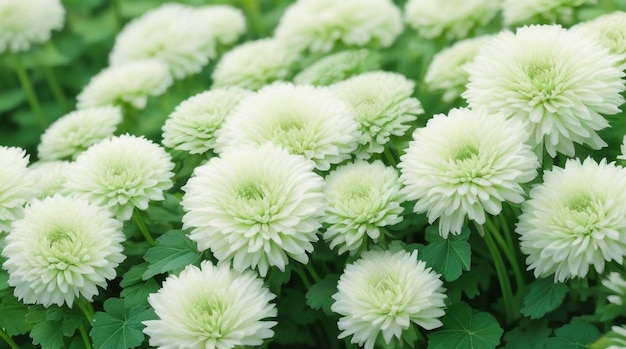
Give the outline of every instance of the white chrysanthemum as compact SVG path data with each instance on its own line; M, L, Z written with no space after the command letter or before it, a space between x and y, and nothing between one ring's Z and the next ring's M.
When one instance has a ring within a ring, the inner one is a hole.
M197 8L177 3L167 3L149 11L127 24L117 36L109 59L112 66L132 62L156 58L166 63L172 76L178 79L200 72L205 65L216 55L216 38L212 32L222 21L214 23L216 13L211 11L206 7ZM237 35L241 25L238 18L233 18L229 15L227 19L233 21L232 25L225 28L219 28L217 34L226 41L232 40L222 32L228 28L234 29L232 35Z
M58 119L51 125L46 130L41 137L41 141L38 147L38 156L40 160L47 161L66 159L75 159L79 154L87 149L92 145L102 140L113 136L118 124L122 121L122 113L120 107L106 106L78 110L67 114Z
M124 239L121 223L112 217L107 209L94 205L81 198L72 198L57 195L42 200L34 199L25 210L23 218L14 222L11 232L6 237L7 244L2 253L7 259L3 266L9 273L8 283L15 288L14 295L27 304L37 303L47 307L53 304L73 306L74 300L81 297L91 302L93 297L98 294L98 287L106 288L107 280L115 279L116 273L115 269L125 258L121 244Z
M445 239L451 233L460 234L466 216L480 225L485 223L485 211L493 216L500 213L503 201L518 203L524 202L524 191L520 184L525 183L535 178L538 159L526 143L528 135L522 124L514 120L508 120L500 115L481 112L468 109L452 109L447 116L442 114L435 115L424 128L417 129L399 165L402 172L401 179L406 186L403 190L409 200L417 200L414 210L418 212L427 212L429 224L439 218L439 232Z
M60 0L2 0L0 3L0 54L5 52L14 53L29 50L31 44L42 43L50 39L52 30L60 30L63 26L65 14L65 10Z
M172 181L174 165L171 161L171 156L160 146L145 138L125 134L104 140L94 145L79 155L73 166L73 172L68 181L68 188L74 192L83 195L92 202L111 209L119 220L129 220L135 207L141 210L146 210L150 201L164 199L163 191L168 189L173 185Z
M405 6L405 20L411 27L418 31L421 36L427 38L432 38L443 36L450 40L457 39L461 39L467 37L471 31L485 25L494 18L500 9L500 4L501 0L459 0L451 1L429 0L409 0Z
M186 213L183 218L184 228L193 228L189 238L197 242L199 250L210 249L219 261L232 261L234 268L241 271L249 267L258 269L261 275L266 276L269 266L275 266L284 271L289 256L302 264L308 262L307 254L313 250L312 242L317 240L316 234L320 224L317 220L324 212L323 179L313 172L314 163L298 155L292 155L282 148L267 143L259 147L245 146L235 147L195 169L194 174L183 188L185 193L181 203Z
M424 79L424 83L432 90L438 90L443 91L442 99L447 102L451 102L458 98L466 89L466 85L469 81L469 74L465 69L467 64L473 61L479 53L481 47L493 37L485 35L460 41L449 47L445 48L435 55L429 66Z
M532 22L547 22L552 23L571 20L573 12L573 8L586 4L596 3L596 0L506 0L502 3L503 23L508 26L516 24L528 24Z
M24 204L31 199L33 195L31 178L27 174L27 169L29 157L23 149L16 147L10 147L0 146L0 176L0 233L9 231L11 222L21 217Z
M339 247L339 254L349 251L354 251L361 247L367 235L376 243L381 234L381 228L401 222L403 209L400 205L404 200L404 196L400 194L401 185L396 170L385 166L380 160L370 164L364 161L358 161L353 163L339 167L325 178L325 183L324 193L328 204L323 221L329 225L323 235L325 240L330 241L330 248Z
M167 119L163 127L163 145L170 148L186 151L192 154L201 154L213 149L215 145L216 132L221 128L226 117L240 101L251 93L250 91L235 87L219 89L214 89L200 93L180 103Z
M357 157L367 159L374 153L382 153L391 136L402 136L411 126L410 124L416 120L418 115L424 112L420 102L412 96L416 84L400 74L390 72L376 71L361 74L335 84L330 87L353 107L355 120L359 123L359 128L362 135L356 153Z
M530 142L539 155L543 146L552 158L559 152L569 156L574 156L574 143L586 144L595 150L607 145L595 132L609 125L601 114L609 115L619 113L619 106L625 101L620 93L624 90L623 72L617 67L618 57L611 54L589 36L577 31L569 31L557 25L545 26L531 26L519 28L516 33L503 32L484 45L479 55L467 67L470 76L466 91L463 95L472 109L484 109L491 113L501 113L507 117L522 120L531 133Z
M283 80L289 75L291 65L295 62L298 57L298 53L288 46L279 41L272 39L261 39L254 41L249 41L234 48L222 56L214 70L212 75L213 83L212 87L219 87L236 86L247 89L256 90L274 81Z
M28 167L28 174L32 179L32 181L34 196L41 199L57 194L66 195L71 195L66 183L72 171L72 163L65 161L40 161L34 163Z
M417 260L417 250L411 253L400 251L393 253L389 251L369 251L363 253L360 259L346 267L338 283L338 292L332 297L335 301L331 309L342 316L337 324L341 331L339 339L352 335L351 342L362 346L366 349L372 349L379 334L381 334L388 345L393 337L401 340L402 332L415 324L429 331L442 325L438 318L444 315L444 301L446 297L440 275L427 268L425 262Z
M601 348L610 349L622 349L626 348L626 326L612 326L611 330L608 334L604 336L604 341L601 343L608 346Z
M169 73L166 65L161 60L147 60L127 63L105 68L92 78L77 97L78 102L77 105L79 109L109 105L117 105L128 104L138 109L143 109L147 102L148 96L156 96L162 94L172 83L172 78Z
M347 45L362 46L369 45L387 47L391 45L403 30L401 11L389 0L300 0L288 7L281 19L275 32L275 37L280 40L284 40L286 44L299 50L307 49L313 52L328 52L337 44L341 43Z
M208 261L202 261L200 268L189 264L179 275L169 275L158 292L149 295L148 300L159 319L144 321L144 331L149 337L150 345L161 349L202 348L226 349L259 346L267 339L274 335L272 328L277 322L264 320L278 315L274 304L270 302L276 297L263 284L263 280L258 278L254 273L248 271L242 273L232 270L228 264L213 265Z
M326 86L346 79L352 76L369 71L377 70L379 67L379 56L377 52L365 49L356 49L343 51L325 56L320 59L297 74L293 79L294 83L301 85L305 85Z
M592 20L581 23L573 27L572 29L579 30L583 30L589 33L613 54L619 55L621 57L620 64L626 64L626 12L620 11L616 11L611 13L600 16Z
M626 160L626 135L625 135L622 142L621 147L620 145L621 154L617 156L617 159L624 160Z
M276 83L263 88L256 93L242 100L233 113L229 115L218 135L216 143L216 150L219 154L229 147L245 144L260 145L269 141L286 148L290 153L302 155L308 159L312 159L319 170L328 170L331 164L336 164L350 157L352 151L356 149L359 137L358 124L354 119L351 107L335 93L327 88L302 85L295 86L287 83Z
M242 34L244 34L246 30L246 19L242 11L236 7L225 5L210 5L198 7L195 11L197 11L199 16L207 27L208 32L200 33L204 35L210 34L216 41L223 45L230 45L236 42Z
M626 299L626 281L622 275L617 272L611 272L606 278L602 280L602 284L610 290L614 294L608 295L607 300L611 303L617 305L622 305Z
M523 204L516 231L520 236L520 249L527 257L528 270L534 270L535 277L542 277L554 274L555 281L563 282L572 277L585 277L592 265L598 273L604 270L605 262L613 260L621 264L626 253L626 170L604 160L598 164L588 157L582 163L576 159L569 159L563 168L556 167L544 173L543 182L532 189L530 193L530 199Z

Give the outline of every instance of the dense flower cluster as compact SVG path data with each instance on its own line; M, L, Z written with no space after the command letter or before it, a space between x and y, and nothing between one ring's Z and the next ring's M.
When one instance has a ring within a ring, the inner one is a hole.
M58 30L63 27L65 16L65 10L60 0L4 0L0 2L0 54L5 52L14 53L29 50L32 44L43 43L50 39L52 30Z

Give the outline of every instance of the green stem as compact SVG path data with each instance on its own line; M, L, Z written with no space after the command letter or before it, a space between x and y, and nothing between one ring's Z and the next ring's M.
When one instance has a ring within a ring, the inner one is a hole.
M58 81L55 74L54 70L47 66L43 68L44 74L51 91L57 103L62 105L66 104L66 98Z
M311 288L311 284L308 278L305 273L301 270L300 266L295 266L297 267L293 268L299 276L302 281L304 285L307 290Z
M384 149L383 154L384 162L389 166L395 167L397 166L397 162L396 159L392 153L390 148L387 146L385 146Z
M311 263L306 263L305 266L309 273L312 277L315 283L318 283L321 279L318 274L312 266Z
M491 255L494 263L498 280L501 288L505 310L506 320L507 324L512 323L515 317L515 307L513 301L513 293L511 287L510 280L501 255L491 236L491 232L486 229L484 236L484 240Z
M28 75L19 55L15 55L16 68L16 72L23 88L27 95L28 100L31 108L36 115L41 125L44 129L47 127L47 123L38 99L34 91L33 86Z
M155 240L152 237L147 227L143 218L139 212L137 211L139 210L134 210L132 217L134 223L136 224L146 240L151 246L155 246L156 244Z
M485 227L489 232L490 236L498 243L502 251L512 267L518 290L518 291L525 288L525 284L520 266L517 259L514 246L511 239L507 239L503 238L499 231L488 216L485 223Z
M77 298L76 303L79 308L83 313L85 317L89 324L93 324L94 312L93 308L89 302L82 298Z
M86 349L92 349L92 346L88 335L84 325L82 322L79 327L79 331L83 340Z
M254 30L258 37L265 37L265 28L263 19L260 10L259 5L257 0L241 0L241 5L245 12L247 17L249 20Z
M20 349L20 348L5 331L0 327L0 337L4 339L4 341L8 344L11 349Z

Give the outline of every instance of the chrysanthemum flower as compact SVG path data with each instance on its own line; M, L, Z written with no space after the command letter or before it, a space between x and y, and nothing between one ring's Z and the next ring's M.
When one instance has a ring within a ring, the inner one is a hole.
M219 261L232 261L234 268L241 271L249 267L258 269L261 275L266 276L269 266L275 266L284 271L289 256L300 263L308 263L307 253L313 250L312 242L317 240L316 234L320 224L317 219L323 214L324 206L322 178L313 172L314 163L298 155L292 155L282 148L267 143L259 147L245 146L235 147L195 169L194 174L183 188L184 194L181 204L186 212L182 220L185 228L193 228L189 238L197 242L199 251L210 249Z
M463 95L472 109L483 109L491 113L502 113L505 117L521 120L531 133L530 143L540 155L544 147L552 158L559 152L569 156L574 156L574 143L585 144L596 150L607 145L595 132L609 125L601 114L609 115L619 113L619 106L625 101L620 93L625 90L622 70L617 67L619 57L611 54L590 36L577 31L569 31L557 25L544 26L531 26L519 28L516 33L503 32L484 45L480 53L473 62L466 66L470 76L466 91Z
M502 4L503 21L506 26L517 24L526 24L538 22L546 22L553 23L563 21L569 21L573 13L573 8L580 6L587 3L595 3L597 0L505 0Z
M109 105L117 105L128 104L138 109L143 109L147 102L148 96L156 96L162 94L173 83L166 64L159 60L147 60L127 63L105 68L92 78L77 97L78 102L77 105L79 109Z
M465 68L468 63L472 62L479 53L481 47L493 37L485 35L460 41L447 48L442 50L434 56L432 61L429 66L424 79L424 83L432 90L438 90L443 91L442 99L447 102L451 102L458 98L465 91L465 87L469 80L469 74Z
M444 315L445 290L439 274L426 267L425 262L417 260L417 250L411 253L400 251L393 253L389 251L368 251L363 253L360 259L346 267L338 283L338 291L333 297L335 302L330 309L342 316L337 324L341 331L339 339L352 335L351 342L362 346L366 349L372 349L378 336L382 334L385 343L389 344L393 337L401 340L402 332L415 324L427 330L439 327L443 324L437 319Z
M275 38L285 41L288 46L302 50L307 49L313 52L328 52L336 45L340 43L350 46L362 46L369 45L387 47L391 45L403 30L401 11L389 0L300 0L288 7L281 19L275 32Z
M7 244L2 253L7 259L3 266L9 273L8 283L15 288L14 295L27 304L37 303L47 307L52 304L72 306L75 299L81 297L89 301L98 293L98 287L106 287L107 281L116 277L115 268L125 259L121 243L124 239L121 223L112 217L108 210L90 203L81 198L72 198L57 195L42 200L34 199L25 210L23 218L14 222L11 231L6 238Z
M215 68L212 75L213 83L212 87L219 87L236 86L247 89L256 90L274 81L283 80L289 75L290 67L298 57L298 53L291 48L279 41L272 39L259 39L259 40L247 42L236 47L224 54Z
M626 297L626 281L622 275L617 272L611 272L606 278L602 280L602 285L609 289L613 294L609 295L606 299L611 303L617 305L621 305L625 303Z
M626 348L626 326L612 326L611 331L604 336L604 341L601 343L607 346L602 346L602 348L609 349L621 349Z
M303 85L326 86L341 81L358 74L379 69L379 57L376 51L364 49L355 49L353 50L346 50L325 56L304 69L295 76L293 80L296 84Z
M42 43L50 39L52 30L58 30L63 27L65 12L60 0L32 0L28 1L20 0L4 0L0 2L0 54L5 52L14 53L29 50L31 44Z
M22 148L0 146L0 176L0 233L9 231L11 222L16 219L21 217L24 204L33 196L31 179L27 174L27 169L29 157Z
M82 152L94 144L113 135L116 130L117 126L122 120L122 113L120 107L106 106L78 110L65 115L58 119L51 125L46 130L41 137L41 141L38 147L38 156L40 160L47 161L66 159L74 159Z
M178 79L197 73L216 55L216 39L226 44L235 41L245 28L240 16L236 15L237 10L229 11L222 6L214 11L211 6L195 7L174 3L167 3L149 11L127 24L118 35L109 58L112 66L120 64L156 58L166 63L172 76Z
M186 151L192 154L201 154L213 149L215 145L216 132L221 128L226 117L240 101L252 92L236 87L214 89L200 93L180 103L167 119L163 127L163 145L170 148Z
M68 188L74 192L83 195L92 202L111 209L119 220L129 220L135 207L141 210L146 210L150 201L164 199L163 192L172 186L173 169L174 165L169 154L160 146L145 138L129 135L122 135L104 140L94 145L79 155L73 166L73 172L68 181Z
M617 159L624 160L626 160L626 135L625 135L622 142L621 147L620 145L621 154L617 156Z
M574 30L583 30L589 33L613 54L619 55L621 57L620 64L626 64L626 12L620 11L616 11L611 13L600 16L592 20L580 23L573 27Z
M543 182L532 189L530 193L530 199L523 204L516 231L520 236L520 249L527 257L528 270L533 270L536 277L554 276L555 281L562 282L570 278L586 276L592 265L598 273L604 270L605 262L613 260L621 264L626 253L626 170L604 160L598 164L590 157L581 162L576 159L569 159L563 168L556 167L544 173Z
M466 216L480 225L485 223L485 211L493 215L500 213L503 201L518 203L524 201L524 191L520 184L528 182L536 176L537 158L526 143L528 134L521 123L514 120L507 120L503 116L465 109L452 109L447 116L442 114L435 115L424 128L417 129L399 165L402 172L401 179L406 186L403 190L409 200L417 200L414 210L418 212L427 212L429 224L439 218L439 232L445 239L449 232L460 234Z
M228 264L213 265L208 261L203 261L200 268L189 264L178 276L170 275L163 283L162 287L158 292L149 295L148 300L159 319L144 321L144 331L149 337L149 345L163 349L194 348L215 348L224 349L260 346L265 339L271 338L274 334L272 328L277 322L265 320L277 315L275 305L269 302L276 297L263 285L263 281L250 271L241 273L230 269Z
M421 36L427 38L432 38L444 36L450 40L466 38L472 30L485 25L494 18L500 8L500 0L494 0L441 1L438 0L409 0L405 6L405 21L413 28L418 31Z
M335 93L327 88L302 85L295 86L287 83L276 83L263 88L256 93L244 99L228 117L218 135L216 143L216 150L219 154L229 147L245 144L260 145L269 141L286 148L290 153L301 155L308 159L312 159L319 170L328 170L331 164L336 164L350 157L352 151L356 149L359 137L358 124L354 119L351 107Z
M323 235L325 240L330 241L330 248L339 247L339 254L349 251L354 251L361 247L366 236L376 242L381 235L381 228L401 222L403 209L400 205L404 200L404 196L400 194L401 185L396 170L385 166L380 160L370 164L364 161L358 161L353 163L339 167L325 178L325 184L324 193L328 204L323 221L329 225Z
M28 167L28 174L32 179L33 192L35 197L42 199L49 196L54 196L55 194L70 195L70 192L66 184L72 170L72 163L65 161L40 161L34 163Z
M402 136L408 130L419 114L423 114L424 110L417 99L411 96L414 90L415 83L400 74L390 72L376 71L361 74L330 86L334 90L345 100L349 102L354 111L354 116L359 125L359 129L362 135L356 153L357 157L367 159L374 153L383 153L385 144L389 141L390 136Z

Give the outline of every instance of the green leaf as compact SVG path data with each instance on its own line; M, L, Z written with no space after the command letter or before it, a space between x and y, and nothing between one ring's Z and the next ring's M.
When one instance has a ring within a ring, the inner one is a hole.
M46 320L51 321L56 321L62 329L64 337L71 337L75 332L81 324L84 318L82 313L77 310L77 306L73 308L75 309L71 309L64 307L53 306L47 309L46 316Z
M493 268L486 260L479 258L475 258L470 270L464 273L457 279L451 282L446 286L447 290L448 300L452 303L460 301L463 292L471 300L480 294L482 290L487 290L491 281L491 277L493 276Z
M145 282L134 284L125 288L121 291L120 296L125 299L125 301L128 306L133 305L147 305L148 303L147 299L149 294L156 293L160 287L154 279L150 279Z
M147 270L148 266L147 262L137 264L130 267L130 268L127 272L123 274L120 284L121 287L125 287L141 282L143 273Z
M154 319L155 317L154 311L144 306L137 306L127 307L123 299L109 298L104 304L104 308L105 312L96 312L94 319L93 326L90 333L95 349L121 349L134 348L140 345L144 341L143 326L142 321Z
M505 334L504 337L506 344L502 349L518 349L539 348L543 348L545 342L550 335L552 331L551 329L547 327L546 323L532 323L531 325L524 327L517 327Z
M40 344L43 349L59 349L64 347L64 329L60 321L46 320L33 325L34 326L30 332L30 336L33 340L34 345Z
M13 90L5 91L0 95L0 111L7 111L12 109L16 107L26 100L26 94L22 88L14 89Z
M442 328L428 334L429 342L428 349L447 349L451 348L460 349L492 349L497 347L500 341L503 331L495 318L491 314L484 312L477 312L464 302L460 302L455 304L446 310L446 314L441 320L443 324Z
M76 308L71 309L54 305L46 309L36 307L32 307L28 314L28 318L29 322L36 322L31 331L30 336L33 340L33 344L41 344L43 349L55 349L65 347L64 337L72 337L83 321L83 316Z
M32 326L26 323L26 315L28 312L28 306L19 301L13 294L11 289L8 289L0 292L0 328L4 328L8 335L12 336L26 333Z
M156 245L147 251L144 258L149 264L148 269L143 273L142 278L146 280L157 274L180 271L189 264L198 264L201 259L201 253L197 250L195 242L191 241L183 231L177 230L172 230L159 237L156 241Z
M335 300L331 297L337 292L337 284L339 279L339 275L329 275L312 286L306 293L306 304L313 309L316 310L322 309L327 314L332 314L331 307Z
M570 323L555 330L555 337L552 337L546 340L544 348L557 349L578 349L587 348L602 335L601 334L596 327L578 318L574 318Z
M426 228L426 239L429 243L419 251L419 258L424 261L435 271L443 275L446 281L451 281L455 280L461 276L463 270L469 270L471 262L471 248L468 242L470 230L465 227L459 235L449 235L447 239L442 238L438 232L437 225Z
M557 308L561 305L566 294L568 293L569 289L564 283L554 283L553 279L545 278L534 280L530 285L530 290L524 298L524 306L521 310L524 315L534 319L540 318L547 313Z

